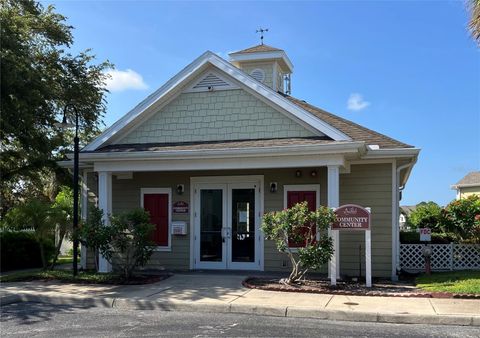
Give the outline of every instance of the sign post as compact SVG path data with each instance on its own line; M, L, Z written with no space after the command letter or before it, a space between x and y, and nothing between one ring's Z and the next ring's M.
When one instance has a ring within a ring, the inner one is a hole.
M371 212L370 208L364 208L360 206L352 204L347 204L335 209L335 212L337 219L331 226L332 233L335 231L356 231L361 230L365 231L365 249L366 271L366 287L372 287L371 264L371 232L370 228ZM332 267L330 271L331 275L331 285L336 285L332 282L336 280L336 269ZM335 264L331 264L331 266L340 264L340 262L335 260Z

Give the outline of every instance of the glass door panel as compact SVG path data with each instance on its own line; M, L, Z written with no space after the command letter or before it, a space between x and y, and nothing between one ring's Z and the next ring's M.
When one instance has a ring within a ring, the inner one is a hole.
M223 189L200 189L200 261L205 262L222 262L224 258L223 250L224 242L222 231L223 223Z
M255 261L255 206L255 189L238 189L235 188L231 190L231 257L231 262L251 263Z

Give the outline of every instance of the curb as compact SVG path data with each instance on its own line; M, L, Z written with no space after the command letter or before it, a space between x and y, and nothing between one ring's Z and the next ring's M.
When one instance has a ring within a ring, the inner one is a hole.
M436 315L396 314L388 314L369 312L345 311L319 309L314 307L276 306L262 306L243 304L227 304L205 303L177 302L151 301L143 299L111 298L106 297L96 298L68 295L64 296L52 295L14 294L0 297L1 306L15 303L28 302L48 303L56 305L68 305L78 307L93 307L112 308L130 310L146 310L192 312L225 313L235 313L297 318L311 318L336 321L371 322L403 324L424 324L470 326L480 326L480 316Z

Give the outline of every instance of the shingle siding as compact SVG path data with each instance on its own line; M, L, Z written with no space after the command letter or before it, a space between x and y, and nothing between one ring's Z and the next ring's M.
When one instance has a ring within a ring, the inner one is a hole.
M315 135L302 126L243 90L234 90L192 93L184 93L180 95L160 111L155 114L130 133L115 143L120 144L143 143L162 143L208 141L295 137L310 137Z

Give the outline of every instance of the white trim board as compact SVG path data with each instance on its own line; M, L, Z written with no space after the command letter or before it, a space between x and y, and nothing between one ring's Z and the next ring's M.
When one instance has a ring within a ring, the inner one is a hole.
M156 91L144 100L105 131L84 148L84 151L93 151L104 145L113 137L118 134L125 128L133 123L134 125L137 118L154 105L161 101L166 100L180 90L183 90L183 86L193 78L206 69L209 65L213 65L222 73L226 74L240 82L266 99L288 112L294 117L304 122L313 128L335 140L352 140L347 135L308 112L277 93L269 87L257 81L230 63L211 52L207 51L172 78Z
M144 194L168 194L168 218L169 216L168 225L168 246L155 246L154 251L167 252L171 252L172 240L171 230L172 220L172 188L140 188L140 205L143 210L144 206Z

